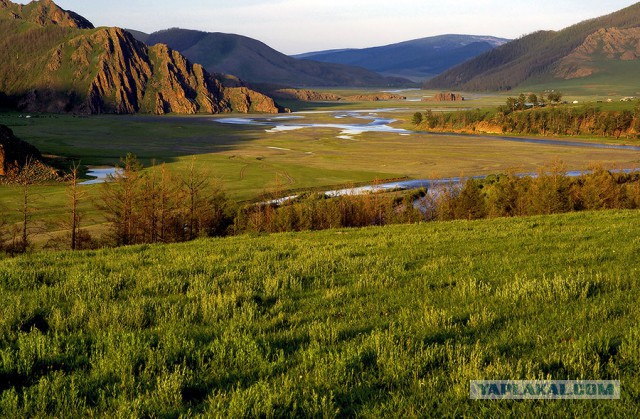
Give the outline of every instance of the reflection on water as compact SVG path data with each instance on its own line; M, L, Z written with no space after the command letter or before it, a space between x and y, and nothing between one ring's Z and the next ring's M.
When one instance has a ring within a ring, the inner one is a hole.
M78 185L87 185L103 183L108 181L108 177L114 175L117 169L114 167L103 167L101 168L89 168L86 174L88 175L96 178L82 182Z
M254 118L224 118L214 119L216 123L257 126L264 126L266 132L272 133L311 128L331 128L341 130L338 138L350 140L353 136L371 132L397 133L404 136L454 136L534 144L584 148L609 149L621 149L635 151L640 151L640 146L636 146L590 142L518 137L447 133L436 133L408 130L400 128L395 128L389 125L398 120L391 118L383 118L378 115L379 112L392 112L403 111L403 109L389 108L385 109L345 111L338 112L334 111L322 111L300 112L296 115L280 117ZM307 118L301 114L312 114L331 113L335 119L353 118L371 122L344 124L346 123L303 123L297 122Z
M265 132L272 133L304 129L307 128L330 128L340 130L340 136L337 138L352 139L351 136L362 134L368 132L380 132L404 134L409 134L412 132L404 129L391 127L389 124L396 121L396 119L379 117L376 112L389 111L393 111L396 109L379 109L381 110L367 111L333 112L334 119L355 118L365 120L370 122L358 124L353 124L338 123L334 124L328 123L298 123L299 120L305 119L305 116L299 116L256 118L222 118L214 119L216 123L239 125L261 126L265 127Z

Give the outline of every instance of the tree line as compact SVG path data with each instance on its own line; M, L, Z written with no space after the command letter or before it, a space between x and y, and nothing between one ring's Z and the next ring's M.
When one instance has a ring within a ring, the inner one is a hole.
M296 231L434 221L447 221L459 219L473 220L486 218L543 215L586 210L617 209L640 209L640 172L611 172L598 165L578 177L568 176L563 162L555 162L542 168L534 175L521 176L514 172L478 179L470 178L463 182L454 182L442 184L431 189L396 193L373 193L362 195L347 195L329 198L322 194L311 195L279 205L274 204L245 207L235 219L234 233Z
M175 175L163 164L144 169L134 155L127 155L109 182L103 184L97 206L109 224L104 237L94 238L82 226L83 215L79 209L79 202L86 198L82 189L78 187L78 166L62 180L68 184L66 213L59 226L68 233L56 241L57 248L80 249L137 244L182 242L197 238L252 233L267 233L385 225L447 220L524 216L586 210L615 209L640 209L640 172L611 172L598 165L578 177L567 176L565 165L558 161L544 167L536 174L523 176L513 172L435 186L428 190L402 191L331 197L323 193L310 193L291 199L258 203L238 204L227 197L220 183L196 168L195 160L183 174ZM12 229L0 226L0 249L12 254L26 252L31 245L30 233L33 211L29 188L44 179L33 175L34 168L28 164L13 175L24 199L21 208L22 221Z
M526 98L524 94L516 98L508 98L506 105L500 106L497 111L487 110L483 111L479 109L444 113L435 113L429 110L423 113L417 112L411 120L416 127L430 130L471 131L482 131L484 127L489 126L499 129L502 133L554 135L592 135L618 138L622 136L640 138L640 101L636 104L633 110L609 111L603 110L592 104L586 104L582 106L542 106L549 103L547 98L543 103L535 93Z

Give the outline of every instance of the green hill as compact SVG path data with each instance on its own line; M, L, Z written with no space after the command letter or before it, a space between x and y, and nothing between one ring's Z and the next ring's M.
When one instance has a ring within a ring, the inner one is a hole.
M540 84L575 79L585 84L600 74L608 72L609 79L620 78L621 82L628 82L631 74L640 74L640 52L636 49L640 39L640 2L629 7L606 16L582 22L557 32L551 31L540 31L520 38L488 52L456 67L425 83L424 87L432 89L485 90L509 90L517 86L529 84ZM622 61L629 64L622 74L609 71Z
M139 39L150 45L163 43L180 52L192 61L202 64L208 72L232 74L251 83L262 83L301 87L306 86L399 86L412 84L409 80L395 77L385 77L364 68L332 63L325 63L309 60L299 60L285 55L254 39L234 34L212 33L175 28L148 34L133 32Z
M203 415L209 417L290 417L295 416L434 417L636 417L640 392L640 281L640 211L620 211L470 222L440 223L204 240L179 245L134 247L78 253L39 253L0 261L0 410L8 417L148 416ZM547 379L621 379L622 399L613 401L469 401L470 379Z
M172 112L191 114L199 112L214 113L247 109L266 112L278 112L278 107L271 99L245 88L225 89L219 81L207 73L200 65L192 64L177 52L163 45L148 47L135 39L129 33L118 28L93 28L89 22L73 13L64 11L49 0L22 6L3 0L0 4L0 91L0 104L27 111L99 113L131 113L140 112L160 114Z

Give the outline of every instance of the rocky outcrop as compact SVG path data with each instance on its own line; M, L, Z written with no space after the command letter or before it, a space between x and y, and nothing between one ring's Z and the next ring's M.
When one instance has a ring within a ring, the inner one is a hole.
M583 43L560 61L555 67L553 73L555 77L565 79L572 79L586 77L599 72L599 62L604 58L611 60L628 61L640 59L640 27L624 29L614 28L601 29L588 36Z
M94 32L89 36L80 36L69 42L73 54L65 59L78 69L74 74L75 84L89 83L86 99L72 107L75 111L89 113L114 113L123 114L140 112L157 114L174 113L186 114L227 112L233 110L223 99L222 86L214 80L198 65L192 65L183 56L162 44L150 48L134 39L128 32L118 28L106 28ZM96 52L99 52L92 80L87 80L87 73L83 70L92 66L92 61L96 61Z
M389 93L380 93L366 94L347 96L346 97L331 93L320 92L303 89L294 89L289 88L285 89L278 89L270 92L270 95L278 99L297 100L311 102L334 101L350 101L355 102L376 101L406 100L405 96Z
M127 114L140 112L156 114L177 113L181 114L237 112L259 112L276 113L279 109L273 100L249 89L227 91L218 78L212 76L198 64L193 64L178 52L162 44L150 47L135 39L130 33L119 28L80 29L82 25L72 20L64 21L63 16L72 16L47 0L24 6L14 5L6 0L0 0L7 7L27 15L27 11L42 10L42 15L51 19L41 19L45 25L68 23L67 27L60 27L53 32L37 23L25 26L0 14L3 30L11 37L0 43L0 74L9 75L0 79L0 90L21 110L32 112L46 112L57 113L68 112L94 114L105 113ZM19 52L10 53L12 48Z
M336 94L319 92L305 89L294 89L288 88L286 89L280 89L269 92L272 96L278 99L297 100L309 102L330 101L337 101L342 100L342 97Z
M11 129L3 125L0 125L0 176L5 176L8 169L12 166L21 167L29 159L40 161L42 157L38 149L30 144L19 139L14 135Z
M84 29L90 29L94 27L87 19L71 11L64 10L58 6L51 0L47 0L33 1L25 5L17 4L7 0L0 0L0 10L10 15L14 19L18 19L28 21L43 26L53 24L65 27Z
M238 112L248 113L250 112L269 113L290 112L289 109L279 107L272 98L265 95L249 89L245 87L236 87L234 88L228 88L224 89L224 97L230 104L233 109Z
M389 93L376 93L374 94L355 95L346 97L345 96L344 100L349 101L361 102L370 101L372 102L379 101L406 100L405 96Z
M438 93L432 97L428 98L423 98L423 101L448 102L464 101L464 97L461 94L457 93L447 93L441 92L443 93Z

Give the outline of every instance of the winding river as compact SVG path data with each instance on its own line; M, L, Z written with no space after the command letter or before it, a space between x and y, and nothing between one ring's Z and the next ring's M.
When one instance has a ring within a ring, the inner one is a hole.
M520 137L449 133L439 133L415 131L392 127L390 124L398 120L391 118L382 118L377 114L403 111L407 109L388 108L386 109L349 111L345 112L327 111L299 112L295 115L274 117L246 118L220 118L212 120L218 123L227 124L258 126L265 127L265 131L270 133L305 129L310 128L332 128L340 131L338 138L347 139L353 139L353 136L365 133L374 132L396 133L409 136L417 135L424 136L450 136L487 139L524 143L585 148L608 149L621 149L635 151L640 151L640 146L636 146L616 144L607 144L591 142ZM347 124L343 123L301 123L307 117L303 115L313 113L332 113L334 118L338 120L346 118L352 118L361 119L369 122Z
M411 136L415 135L444 136L453 136L475 138L482 138L514 142L584 148L609 149L620 149L634 151L640 151L640 146L595 143L579 141L558 140L535 138L448 133L435 133L415 131L390 126L397 119L380 117L378 113L389 113L403 111L407 109L387 108L385 109L345 111L321 111L299 112L294 115L290 115L270 117L249 117L217 118L212 121L222 124L243 125L264 127L265 131L271 133L298 130L312 128L329 128L339 130L341 134L337 137L351 141L355 135L372 132L383 132ZM443 179L424 179L406 180L351 188L331 190L324 192L329 196L336 196L350 194L360 194L373 191L404 190L425 188L432 189L439 185L456 184L465 180L456 177ZM84 185L96 184L106 182L109 176L114 174L116 169L112 167L102 168L91 168L86 174L97 178L80 183ZM338 123L304 123L306 114L331 113ZM363 123L339 123L344 118L361 119ZM575 171L567 172L567 176L578 176L583 172ZM290 196L272 202L278 203L296 197ZM521 174L523 176L536 174Z
M636 146L616 144L607 144L591 142L519 137L450 133L434 133L408 130L390 126L397 119L380 117L379 113L388 113L406 111L406 109L388 108L384 109L347 111L321 111L299 112L294 115L271 117L256 117L220 118L214 119L215 123L256 126L263 127L267 133L290 131L311 128L332 128L340 131L338 138L350 140L356 135L372 132L383 132L411 136L450 136L499 140L513 142L583 148L606 149L619 149L633 151L640 151L640 146ZM407 180L350 188L325 191L326 196L334 196L360 194L375 191L407 190L424 188L428 190L433 190L441 185L458 184L466 180L458 177L442 179L423 179ZM337 123L304 123L307 114L331 113ZM361 119L363 123L340 123L339 121L346 118ZM278 204L297 197L289 196L269 202ZM567 176L579 176L584 172L578 171L569 171ZM526 173L519 176L536 176L531 173ZM477 180L485 176L475 176Z

